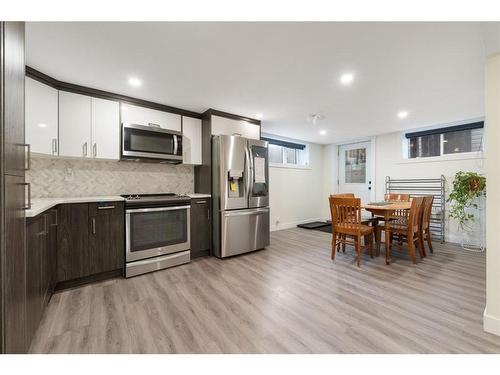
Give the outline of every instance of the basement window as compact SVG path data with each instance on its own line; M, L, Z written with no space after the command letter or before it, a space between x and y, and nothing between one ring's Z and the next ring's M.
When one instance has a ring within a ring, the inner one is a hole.
M484 130L484 121L436 129L409 133L405 134L408 150L407 157L410 159L432 157L454 154L481 152L482 150Z
M269 163L288 165L293 166L293 165L302 166L307 165L307 154L306 156L307 149L306 145L272 138L262 137L261 139L269 143Z

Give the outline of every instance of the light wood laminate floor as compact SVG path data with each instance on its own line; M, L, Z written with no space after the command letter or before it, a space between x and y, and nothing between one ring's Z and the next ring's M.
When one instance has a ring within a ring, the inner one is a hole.
M434 254L412 266L405 252L393 251L393 264L386 266L383 256L373 259L364 254L360 268L355 267L352 247L338 255L335 263L330 260L330 234L296 228L272 233L271 246L265 250L224 260L213 258L202 258L185 265L128 279L117 279L56 293L51 300L31 348L32 353L491 353L500 353L500 338L482 331L482 317L485 304L485 254L469 253L456 246L436 244Z

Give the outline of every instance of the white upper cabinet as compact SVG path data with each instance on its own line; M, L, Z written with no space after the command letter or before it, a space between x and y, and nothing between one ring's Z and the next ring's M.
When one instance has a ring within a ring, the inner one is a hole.
M183 163L185 164L202 165L202 123L201 119L194 118L188 117L182 117L182 128L183 136L182 140L183 156Z
M124 123L148 126L158 126L162 128L181 132L182 124L181 116L176 114L170 113L148 108L133 105L124 103L121 103L121 122Z
M218 116L212 115L211 118L211 131L213 135L239 135L246 138L255 139L260 140L260 125L241 120L236 120Z
M58 155L58 90L30 78L26 77L25 82L25 131L26 143L30 144L32 152L53 155Z
M120 140L119 107L119 103L114 101L95 98L91 98L91 128L92 148L88 155L94 158L113 159L119 160L120 155Z
M91 157L91 97L62 91L59 91L59 156Z

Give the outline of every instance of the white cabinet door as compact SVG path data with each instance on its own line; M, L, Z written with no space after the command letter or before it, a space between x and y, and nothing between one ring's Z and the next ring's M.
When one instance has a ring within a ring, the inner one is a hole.
M252 123L241 120L228 119L228 118L213 115L211 118L211 131L213 135L239 135L246 138L255 139L260 140L260 126Z
M183 137L182 141L183 155L183 163L185 164L202 165L202 123L201 119L194 118L188 117L182 117L182 125Z
M118 160L119 158L120 133L119 114L119 103L114 101L95 98L91 98L91 111L92 115L91 122L91 126L92 148L90 154L93 158L114 159Z
M181 132L181 116L179 115L143 107L122 103L121 104L121 122L123 123L143 125L147 126L151 124L160 126L162 128Z
M30 78L26 77L25 82L25 131L26 143L31 144L31 152L53 155L58 155L58 90Z
M59 93L59 156L91 157L91 98L87 96L61 91Z

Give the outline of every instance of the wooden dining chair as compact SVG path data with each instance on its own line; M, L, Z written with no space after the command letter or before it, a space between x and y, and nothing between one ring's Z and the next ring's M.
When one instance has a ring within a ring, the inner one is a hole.
M410 200L410 196L409 194L393 193L387 193L385 194L384 195L384 201L389 202L409 202ZM378 224L385 221L383 217L378 217L372 216L372 218L375 227L378 228ZM377 257L379 254L379 244L381 240L381 236L378 236L380 232L376 229L376 233L375 240L377 244Z
M329 200L332 219L332 252L331 257L334 261L336 250L338 251L337 244L341 242L344 252L346 244L353 245L356 253L356 261L358 268L360 265L361 249L368 247L370 256L373 258L373 236L374 228L370 226L361 223L361 200L358 198L346 198L329 196ZM361 245L361 237L365 237L365 244ZM369 244L366 243L367 237Z
M391 193L387 193L385 194L384 195L384 199L385 201L394 202L399 202L403 201L404 202L409 202L410 200L410 196L409 194Z
M427 241L428 246L431 253L433 253L433 249L432 245L430 229L430 218L431 218L434 196L428 195L423 198L422 211L420 227L420 234L421 246L425 255L424 241Z
M378 219L377 218L372 216L373 217L366 217L362 218L361 223L361 224L366 225L370 225L374 227L374 232L375 234L375 229L378 223ZM331 194L330 197L341 198L355 198L355 194L353 193L339 193L337 194ZM341 242L337 242L337 250L340 251ZM342 249L344 253L345 251L345 243L342 243ZM365 243L369 241L369 239L365 237ZM332 235L333 233L333 228L332 230Z
M381 231L386 230L385 236L389 236L389 248L385 249L390 260L390 256L392 248L392 238L394 235L406 237L408 246L408 250L410 258L414 264L416 264L415 247L416 246L421 257L426 256L423 252L421 239L420 238L420 219L423 202L423 197L413 197L411 204L410 210L396 210L393 215L391 215L392 220L390 220L386 229L385 225L379 225L377 228L377 238L381 238ZM380 252L380 240L377 244L377 253Z

